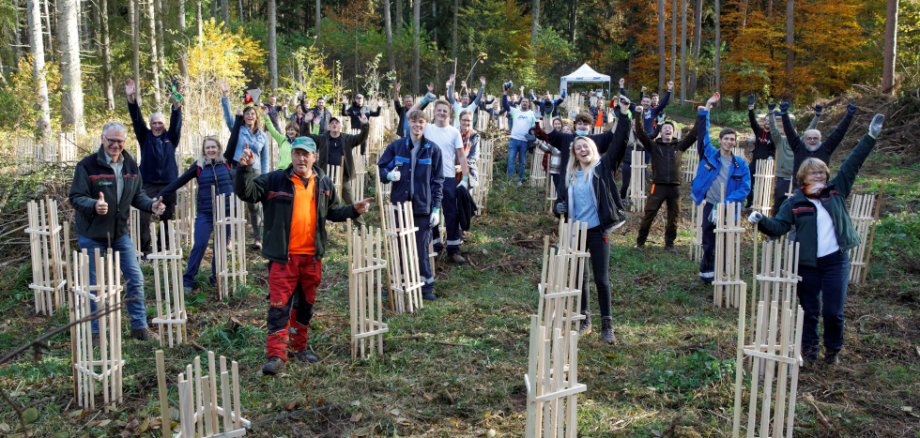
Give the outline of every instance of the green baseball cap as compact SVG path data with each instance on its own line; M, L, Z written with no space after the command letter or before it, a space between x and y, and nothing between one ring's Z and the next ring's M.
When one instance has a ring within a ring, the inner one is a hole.
M296 137L291 146L292 150L300 149L309 152L316 152L317 148L316 144L312 138L306 137Z

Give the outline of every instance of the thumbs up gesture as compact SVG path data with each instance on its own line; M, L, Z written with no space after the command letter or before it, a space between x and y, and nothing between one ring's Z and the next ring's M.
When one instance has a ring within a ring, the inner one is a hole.
M248 143L244 145L244 149L241 156L240 155L239 164L241 166L248 166L252 165L255 161L254 155L252 151L249 147Z
M166 206L164 202L162 196L155 198L153 205L152 206L152 212L157 215L161 215L165 212Z
M98 198L95 204L95 210L98 215L106 215L108 211L108 205L106 201L102 192L99 192Z

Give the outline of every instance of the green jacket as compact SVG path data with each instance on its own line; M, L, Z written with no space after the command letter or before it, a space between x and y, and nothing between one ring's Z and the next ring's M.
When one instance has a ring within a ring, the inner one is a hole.
M122 151L122 176L115 175L113 168L109 165L103 149L101 145L95 154L87 156L77 164L69 194L69 200L75 211L75 229L78 235L89 238L101 243L107 243L129 233L128 226L131 206L143 211L151 212L154 200L147 196L142 189L143 184L137 163L127 151ZM96 214L95 207L100 191L109 207L106 215ZM116 177L122 178L124 186L121 198L117 199Z
M768 120L771 138L777 147L776 160L776 176L782 178L791 179L797 169L793 169L794 163L794 154L782 129L777 126L774 116L767 116ZM807 129L816 129L820 116L816 114L812 119Z
M295 175L291 166L284 170L278 170L256 176L251 166L239 166L234 181L234 191L241 200L248 202L262 202L264 215L262 255L269 260L280 263L287 263L289 258L290 231L294 202L294 184L291 179ZM325 223L327 219L336 222L342 222L348 219L354 219L359 216L351 204L343 207L332 182L318 166L314 164L313 171L316 177L316 204L315 259L321 259L324 254L327 238Z
M276 170L283 170L291 165L291 145L286 136L277 130L271 120L268 114L263 114L264 125L272 137L278 145L278 155L279 159L276 165Z
M866 134L841 166L837 174L819 194L820 201L832 219L838 246L843 252L856 247L860 241L848 213L845 202L850 193L858 172L864 161L875 145L877 140ZM799 260L800 265L815 267L817 260L817 212L815 207L806 197L801 189L796 189L793 195L782 203L774 217L761 220L758 225L759 230L770 237L777 237L786 234L794 224L796 228L794 240L800 243Z

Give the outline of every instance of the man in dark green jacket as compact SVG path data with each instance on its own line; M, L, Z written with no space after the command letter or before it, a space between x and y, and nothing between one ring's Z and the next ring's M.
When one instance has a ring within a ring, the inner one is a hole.
M80 249L90 252L90 283L95 285L94 250L104 251L110 248L120 253L120 267L126 280L125 293L126 308L131 320L131 334L135 339L146 340L154 336L148 329L143 287L144 281L128 228L131 206L143 211L161 214L167 209L161 198L152 199L145 194L138 166L133 157L124 150L128 128L118 122L110 122L103 125L100 147L97 152L84 158L77 164L68 198L75 211L75 227ZM93 321L93 332L98 331L97 324ZM91 301L91 310L95 312L95 303Z
M297 137L291 145L292 167L256 176L252 166L255 160L253 153L247 147L239 161L239 167L234 180L234 191L243 201L263 203L265 221L262 253L269 261L269 299L267 349L268 360L262 367L263 374L273 375L281 370L288 359L288 349L302 362L316 362L320 358L306 350L308 330L317 288L322 278L322 262L327 240L325 220L339 222L357 218L368 210L371 199L365 199L352 205L342 205L331 181L317 164L317 150L315 142L308 137Z

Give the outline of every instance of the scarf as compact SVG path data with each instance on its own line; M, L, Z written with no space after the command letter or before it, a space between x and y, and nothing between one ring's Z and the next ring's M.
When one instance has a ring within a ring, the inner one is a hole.
M804 184L800 187L805 196L809 198L815 199L819 198L820 195L823 189L827 187L825 184L817 183L819 184Z
M468 129L468 130L460 132L463 144L464 152L468 153L471 148L470 140L473 133L473 129Z

